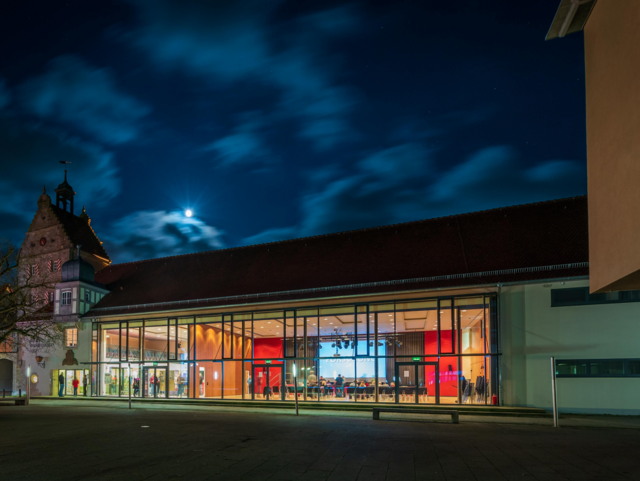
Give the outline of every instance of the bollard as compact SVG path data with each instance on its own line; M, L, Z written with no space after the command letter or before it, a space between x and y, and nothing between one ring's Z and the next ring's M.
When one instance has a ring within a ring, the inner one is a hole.
M5 389L3 389L3 398L5 398Z
M19 397L21 397L21 387L19 390Z

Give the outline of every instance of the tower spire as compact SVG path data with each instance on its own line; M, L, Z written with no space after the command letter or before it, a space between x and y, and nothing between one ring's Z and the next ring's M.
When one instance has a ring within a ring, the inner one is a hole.
M75 193L70 185L67 181L67 171L65 168L64 173L64 181L55 189L56 195L56 206L60 208L73 214L74 206L74 199ZM72 163L69 161L58 161L64 165Z

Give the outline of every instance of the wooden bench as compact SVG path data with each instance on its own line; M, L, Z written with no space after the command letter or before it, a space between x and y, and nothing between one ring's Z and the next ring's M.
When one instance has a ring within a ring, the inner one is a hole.
M459 423L459 410L446 410L424 409L413 409L393 408L389 408L385 407L383 408L373 408L373 420L380 420L380 412L404 413L415 414L435 414L450 415L452 420L453 425Z

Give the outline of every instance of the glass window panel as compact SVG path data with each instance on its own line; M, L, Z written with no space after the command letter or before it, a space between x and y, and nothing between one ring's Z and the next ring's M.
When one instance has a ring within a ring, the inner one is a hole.
M295 323L296 321L296 357L300 358L305 357L305 340L304 336L305 320L303 317L297 317Z
M460 354L471 354L484 353L484 314L485 310L481 303L481 308L463 307L459 307L460 331Z
M197 323L213 323L222 322L222 315L212 315L210 316L196 316L195 321Z
M195 367L196 371L196 381L195 398L207 398L222 399L222 362L203 362L201 361L196 363Z
M243 367L241 361L225 361L224 363L223 396L224 399L233 399L238 400L242 399L243 387Z
M252 321L249 320L244 322L244 348L245 356L244 354L245 359L249 359L253 357L253 340L252 325Z
M141 361L140 344L140 337L141 327L131 327L141 323L135 323L131 322L133 323L129 323L128 334L128 357L129 361Z
M180 325L184 325L193 324L194 322L194 317L185 317L183 318L179 318L178 320L178 324Z
M296 319L293 317L285 317L285 357L295 357L296 353L296 348L295 343L296 339Z
M170 355L168 356L169 360L176 360L177 358L176 350L177 346L177 326L176 328L177 320L175 319L170 319L169 334L169 346L168 350Z
M253 314L254 321L255 320L260 320L276 318L276 319L280 319L284 318L284 314L282 310L277 312L258 312Z
M394 311L394 306L393 302L388 304L370 304L369 307L369 312L373 312Z
M223 324L223 339L224 343L223 348L223 358L228 359L233 358L233 347L232 333L233 327L229 317L225 316L225 320Z
M401 310L424 309L437 309L437 299L427 300L416 302L396 302L396 310Z
M189 360L189 345L190 347L189 338L190 330L192 326L184 325L177 325L177 360Z
M457 342L455 317L454 316L455 311L451 307L451 300L444 300L440 301L439 318L440 329L439 331L440 339L440 352L444 354L455 353Z
M416 356L425 354L428 342L431 349L431 344L435 344L437 354L437 310L413 310L411 311L400 311L396 313L396 336L394 340L396 355Z
M101 352L101 362L118 362L120 354L119 353L119 328L118 324L109 324L110 328L104 328L108 325L101 326L102 347Z
M195 350L197 359L202 360L222 359L222 323L218 323L216 324L197 324L195 327Z
M127 322L122 322L120 325L120 361L127 361Z
M395 313L376 313L377 319L377 340L376 347L378 356L385 356L383 355L393 356L395 352Z
M453 305L458 306L472 306L479 307L483 306L484 302L484 301L483 297L479 297L475 298L457 298L454 300L455 304Z
M628 367L627 374L630 375L635 376L640 375L640 360L629 360L628 363Z
M232 341L233 347L233 359L243 359L243 321L236 321L234 317L233 328L233 332Z
M168 348L168 327L166 324L160 325L151 324L147 321L144 328L144 361L163 361L167 360Z
M244 399L252 399L253 388L254 386L254 382L252 374L252 368L253 364L250 362L243 362L244 388Z
M355 306L351 305L349 306L343 306L324 308L320 308L320 315L323 316L333 315L340 314L353 314L355 311Z
M624 360L595 360L590 362L590 376L620 376L624 374Z
M357 340L356 349L356 356L367 356L370 354L369 337L370 324L369 321L369 316L366 312L357 314L356 321Z
M587 376L587 361L556 361L556 375L561 376Z
M478 356L470 356L468 357L461 357L461 362L462 366L460 382L461 396L463 404L485 404L487 396L487 379L485 363L485 358ZM441 358L441 363L444 361Z
M306 317L314 317L318 315L318 310L317 308L315 309L301 309L297 311L297 315L299 316Z
M319 353L320 349L319 328L319 321L317 316L305 317L306 321L307 338L306 351L306 357L316 357L322 355L322 353Z
M233 320L236 321L251 320L252 318L252 314L250 313L237 313L233 314Z
M272 318L274 319L253 320L253 327L254 359L279 359L283 358L284 318Z

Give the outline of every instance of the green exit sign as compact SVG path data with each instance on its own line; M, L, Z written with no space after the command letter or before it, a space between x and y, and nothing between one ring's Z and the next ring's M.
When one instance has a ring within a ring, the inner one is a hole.
M419 361L422 359L419 357L413 357L413 361Z
M153 366L157 366L159 364L157 362L153 362Z
M266 360L265 363L267 364L271 364L271 360Z

